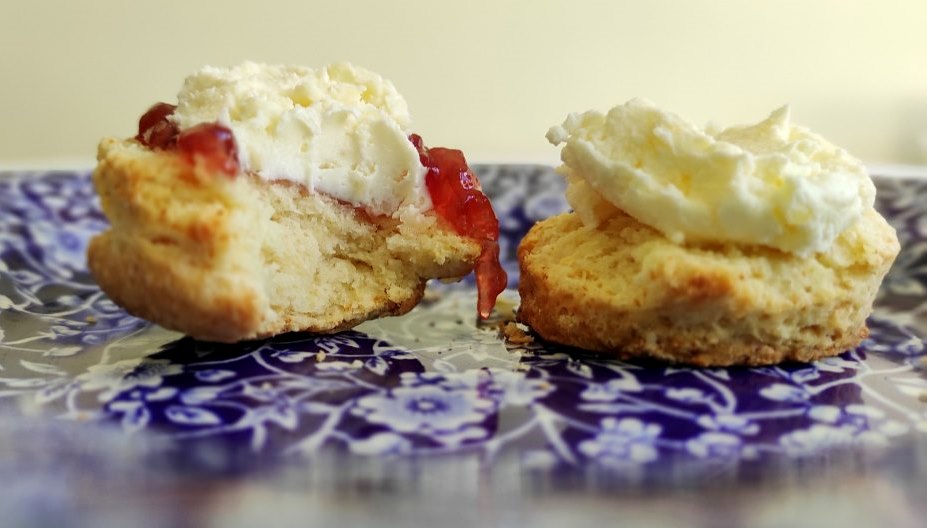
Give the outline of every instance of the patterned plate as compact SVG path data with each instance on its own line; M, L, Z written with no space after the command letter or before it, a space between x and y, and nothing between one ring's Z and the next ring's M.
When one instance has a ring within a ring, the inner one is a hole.
M593 472L611 485L679 483L773 475L841 460L875 460L901 446L920 445L927 430L927 384L924 360L927 219L927 182L879 179L879 207L897 228L904 250L884 284L870 323L873 335L860 348L811 365L795 364L767 368L693 369L616 361L546 345L515 346L499 340L495 324L476 324L473 283L431 286L424 303L406 316L365 323L353 331L325 337L295 334L232 346L198 342L129 316L100 292L87 273L84 254L88 237L106 227L85 172L0 174L0 418L0 442L19 444L15 455L0 455L0 473L16 470L26 444L42 445L52 459L63 448L56 435L81 439L88 465L157 467L174 475L200 470L237 473L326 458L357 469L379 459L440 465L465 459L515 475L563 475ZM502 251L513 288L519 279L513 255L518 241L533 222L565 209L562 181L549 169L530 166L485 166L478 171L501 219ZM503 294L502 312L518 306L515 290Z

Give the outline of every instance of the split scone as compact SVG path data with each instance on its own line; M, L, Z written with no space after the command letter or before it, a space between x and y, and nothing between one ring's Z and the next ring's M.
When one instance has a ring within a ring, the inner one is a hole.
M764 365L787 361L809 361L836 354L858 345L868 334L866 324L877 290L900 248L893 228L873 208L875 188L860 163L809 130L789 124L787 109L781 109L757 125L707 133L643 100L634 100L603 115L595 112L570 116L562 127L554 127L547 137L556 144L564 143L562 169L568 181L567 197L575 211L538 222L520 244L518 255L521 270L519 319L546 340L623 357L649 357L668 362L703 366Z
M232 342L292 331L337 332L378 316L405 314L421 300L427 279L458 279L477 268L481 314L487 317L506 279L498 263L498 224L490 205L459 151L424 147L419 137L407 134L408 114L405 103L389 82L368 71L345 64L319 69L246 63L230 69L206 67L187 79L176 106L160 103L142 117L137 138L102 140L93 180L112 228L92 240L87 254L92 275L111 298L133 314L200 339Z

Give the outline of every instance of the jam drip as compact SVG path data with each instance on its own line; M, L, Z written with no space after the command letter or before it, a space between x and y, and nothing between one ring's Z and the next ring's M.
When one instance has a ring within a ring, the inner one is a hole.
M156 103L140 118L138 132L134 138L149 148L176 151L192 165L198 161L204 165L207 170L221 172L231 177L239 172L238 148L231 130L217 123L202 123L181 131L170 118L177 107L166 103Z
M478 311L481 318L488 318L495 304L496 298L507 286L507 276L499 262L499 224L488 198L483 194L478 180L469 167L461 151L447 148L427 148L419 135L411 134L410 140L419 152L420 160L427 170L426 184L437 214L449 223L458 234L478 241L482 248L475 267L478 293Z

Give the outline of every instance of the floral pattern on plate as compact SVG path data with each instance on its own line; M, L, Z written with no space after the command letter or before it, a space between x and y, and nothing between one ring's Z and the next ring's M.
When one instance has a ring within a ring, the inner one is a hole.
M630 473L650 468L763 463L771 460L811 457L846 449L883 450L902 438L927 433L927 382L923 375L927 228L922 197L927 195L927 184L909 180L879 180L879 206L898 230L904 250L885 283L870 322L872 336L858 349L812 364L760 368L694 369L624 362L543 344L513 345L500 341L494 321L476 323L473 281L431 287L422 304L406 316L369 322L333 337L290 334L267 340L231 345L197 342L128 315L104 296L87 272L83 254L90 236L106 227L86 173L8 173L0 183L0 397L19 403L15 411L118 427L129 435L149 435L187 446L199 442L283 458L334 450L352 456L475 453L487 459L510 454L537 468L589 465ZM491 196L500 219L502 257L514 289L518 278L514 254L518 242L533 222L565 209L562 180L549 169L531 166L481 167L484 190ZM503 318L517 305L517 293L510 288L499 303Z

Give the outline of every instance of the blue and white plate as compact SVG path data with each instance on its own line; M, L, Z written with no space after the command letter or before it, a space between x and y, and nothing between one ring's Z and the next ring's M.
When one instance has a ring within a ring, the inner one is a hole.
M388 459L391 468L458 468L451 473L473 480L486 470L499 482L529 478L555 486L577 487L576 475L620 488L783 477L805 468L851 467L861 459L874 465L903 449L924 445L927 417L925 286L927 282L927 181L878 179L878 206L897 229L903 250L882 288L870 321L871 336L861 347L816 363L759 368L694 369L618 361L542 344L515 346L501 341L493 324L476 324L473 282L432 286L422 304L406 316L368 322L349 332L321 337L295 333L233 346L199 342L128 315L99 290L85 268L87 239L106 226L86 173L49 172L0 174L0 446L0 478L29 473L43 489L50 474L101 470L107 483L138 470L180 482L188 475L250 475L301 468L357 481ZM515 247L532 223L565 209L562 181L550 169L531 166L484 166L477 170L500 218L502 256L511 281L499 304L504 311L517 306ZM65 512L74 499L69 488L58 491Z

